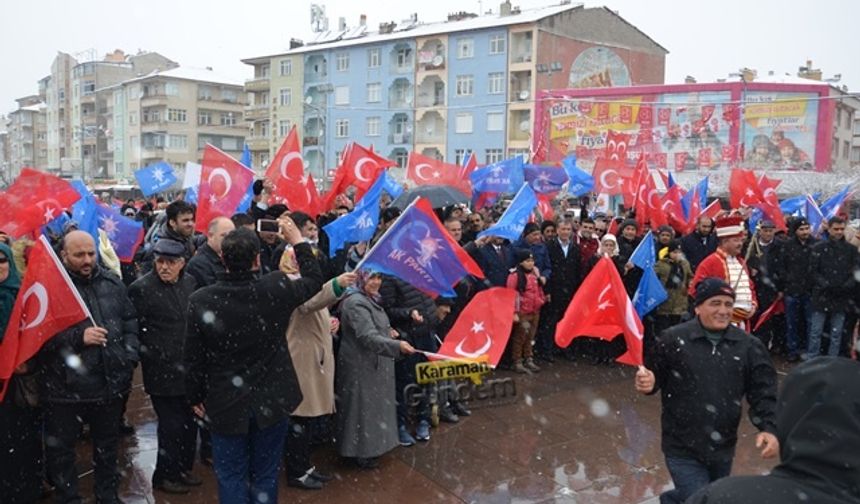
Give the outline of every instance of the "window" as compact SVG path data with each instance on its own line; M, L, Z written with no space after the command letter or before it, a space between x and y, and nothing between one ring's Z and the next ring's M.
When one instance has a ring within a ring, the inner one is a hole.
M338 119L335 123L335 136L338 138L345 138L349 136L349 119Z
M227 113L220 113L220 124L223 126L235 126L236 122L235 115L231 112Z
M844 141L843 144L843 158L845 159L849 159L851 144L849 141Z
M408 159L408 153L402 149L400 149L395 152L393 160L397 163L398 167L403 168L407 167Z
M466 158L470 155L471 151L468 149L455 149L455 164L462 166Z
M469 96L473 95L473 90L474 80L472 75L459 75L456 79L456 96Z
M65 93L63 89L59 89L61 90L58 90L58 102L62 104L65 100ZM137 99L138 93L136 92L132 92L131 95L132 99ZM134 89L137 90L136 86Z
M261 78L268 78L270 75L270 64L266 64L259 67L259 73L258 77Z
M169 135L169 148L177 150L187 150L188 145L187 142L187 135Z
M860 135L860 119L858 119L854 121L854 123L853 134L856 136Z
M381 83L368 83L367 86L367 103L377 103L381 101Z
M458 59L470 58L474 57L474 40L471 38L463 38L457 40L457 55Z
M340 72L345 72L349 70L349 53L338 53L336 56L336 70Z
M282 59L279 64L280 70L280 76L290 76L292 72L292 59Z
M504 123L504 113L500 112L487 112L487 131L503 131Z
M832 159L836 159L838 157L839 145L839 140L837 137L833 137L832 142L831 155Z
M493 55L498 54L503 54L505 51L505 35L501 34L502 35L494 35L490 37L489 46L489 54Z
M411 58L411 52L412 52L410 48L404 48L397 51L397 67L401 69L411 66L412 63Z
M524 162L527 162L529 157L529 148L512 148L508 150L508 158L513 158L519 156L523 158Z
M456 115L455 126L455 132L459 134L472 133L473 131L473 117L471 113L459 113Z
M291 106L291 88L281 88L279 94L279 104L282 106Z
M377 68L381 66L381 52L379 48L368 49L368 68Z
M368 117L366 120L366 136L380 136L380 129L381 117Z
M187 111L183 109L168 109L168 120L171 122L187 122Z
M291 120L279 120L279 137L283 138L289 134L291 127Z
M208 86L202 86L202 85L198 87L198 100L208 101L212 99L212 88Z
M485 149L485 160L486 164L490 164L502 161L503 159L503 149L497 148L499 149Z
M82 95L85 96L92 95L95 91L95 82L93 81L84 81L83 85L82 86Z
M161 118L160 115L160 111L157 109L144 109L143 114L143 118L142 122L145 123L160 122Z
M258 130L259 134L257 136L264 138L268 137L269 133L269 122L267 121L262 121L258 123Z
M851 111L850 110L846 112L846 117L845 128L849 130L850 130L852 126L853 119Z
M233 103L237 103L238 95L236 91L229 89L222 89L221 95L224 102Z
M165 94L169 96L180 96L180 89L178 84L173 82L169 82L165 84Z
M211 112L207 111L202 111L198 111L198 125L212 125L212 117Z
M129 113L129 120L128 118L129 125L136 125L137 123L137 112L133 112Z
M225 151L237 151L241 150L240 145L239 139L235 137L225 137L221 139L221 149Z
M488 74L488 94L502 94L504 91L504 73L499 72L497 73L492 73Z
M860 162L860 146L852 147L851 162L857 163Z
M349 86L339 86L335 88L335 105L349 105Z

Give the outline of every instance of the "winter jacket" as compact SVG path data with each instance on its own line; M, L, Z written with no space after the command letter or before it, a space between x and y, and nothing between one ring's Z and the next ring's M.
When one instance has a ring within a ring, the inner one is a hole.
M551 261L548 252L548 246L542 242L539 242L535 244L529 244L524 240L519 240L514 246L515 249L522 249L531 251L535 261L535 265L542 276L549 280L552 276L553 271Z
M856 284L855 275L858 269L858 250L843 239L835 241L828 239L817 243L812 247L810 265L810 274L812 282L812 305L814 310L828 312L847 312L853 299L853 292Z
M816 242L810 237L804 244L795 237L780 244L775 258L774 279L778 291L788 296L800 296L810 294L812 283L810 276L811 249Z
M128 295L136 310L138 317L141 365L145 390L149 395L170 396L181 396L185 394L185 375L183 363L187 309L190 296L198 288L194 278L186 272L182 273L176 283L168 284L160 280L157 273L153 271L145 275L133 283L128 290Z
M43 398L49 402L63 403L96 402L119 398L130 390L133 371L139 359L138 325L134 308L127 295L126 288L118 277L97 266L88 279L69 272L72 281L98 326L108 330L106 346L84 345L83 336L85 328L93 326L90 320L86 319L59 333L44 344L39 355L43 377ZM76 361L80 363L76 366L69 364ZM70 359L74 355L79 359Z
M301 402L302 396L287 345L285 336L292 311L320 291L323 276L308 244L297 244L294 249L302 278L293 282L279 270L257 278L254 272L227 272L213 285L199 290L190 296L186 332L185 363L187 369L186 392L191 404L204 403L212 431L224 435L243 435L248 433L250 418L254 416L259 429L265 429L288 417Z
M436 314L436 308L434 300L408 283L398 278L386 275L380 287L381 304L390 320L391 326L401 334L401 338L410 342L414 347L422 350L433 351L438 350L438 343L435 338L436 327L439 321ZM412 310L417 310L423 318L423 322L417 322L413 320L411 314Z
M514 255L514 251L510 244L506 242L501 245L501 254L496 251L494 245L488 243L479 248L474 248L474 242L467 244L466 252L469 252L479 265L484 273L487 280L493 286L505 286L509 270L516 265Z
M188 263L186 267L186 273L193 277L198 288L205 287L216 283L218 275L223 275L226 271L224 265L219 256L207 243L200 247Z
M539 272L536 267L534 271L526 274L526 286L524 292L519 292L517 289L518 281L518 271L515 270L508 275L506 286L511 289L517 290L516 313L528 315L538 313L543 305L546 301L545 295L538 279Z
M792 504L813 503L817 504L860 503L860 416L857 409L860 404L860 388L845 385L860 383L860 363L839 357L820 357L794 368L785 379L777 407L777 435L780 445L780 463L766 476L740 476L723 478L702 489L687 500L687 504L728 504L745 503L768 504Z
M659 337L654 353L646 356L646 366L654 372L656 383L653 393L660 391L662 395L662 450L666 455L705 461L723 461L732 459L737 439L737 432L742 410L742 399L747 398L750 420L759 430L775 433L776 373L768 353L761 341L736 327L728 326L718 344L711 344L698 317L665 330Z
M695 231L681 238L681 249L686 259L689 261L692 271L695 272L699 265L706 257L715 252L718 244L715 235L711 233L704 237Z
M140 248L137 254L139 258L137 262L140 263L141 275L145 274L152 270L153 266L154 256L153 248L155 243L161 239L168 239L176 241L182 244L186 250L185 257L186 263L193 257L197 247L195 236L185 237L176 232L169 226L169 223L165 217L162 224L156 224L156 228L147 234L144 246Z
M548 280L548 292L551 296L551 303L559 308L559 312L563 313L579 286L584 276L584 269L579 246L571 239L566 257L563 248L558 240L552 240L547 246L548 254L555 274Z
M673 264L668 256L658 261L655 265L655 272L661 283L664 287L668 295L668 299L657 308L657 314L662 315L682 315L688 312L689 299L688 298L687 289L693 277L693 274L689 264L685 259L680 259L681 277L677 280L678 286L674 288L669 287L669 282Z

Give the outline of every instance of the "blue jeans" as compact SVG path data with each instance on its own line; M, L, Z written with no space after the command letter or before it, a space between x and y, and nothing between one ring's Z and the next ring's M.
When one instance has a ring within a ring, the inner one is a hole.
M841 339L845 318L845 312L829 312L815 311L812 315L807 352L807 358L813 358L819 356L821 351L821 338L825 322L829 314L830 326L830 343L828 351L828 355L833 356L838 356L840 347Z
M789 356L795 356L799 353L801 341L800 328L800 317L802 316L806 323L807 335L810 331L812 312L811 303L809 295L805 294L800 296L785 296L786 343Z
M668 456L665 457L667 467L672 478L675 488L664 493L660 497L660 504L682 504L696 491L712 482L730 475L733 460L704 463L694 459Z
M277 503L278 476L288 424L287 418L268 428L262 430L257 427L256 420L252 416L248 433L243 435L223 435L212 432L212 446L215 470L218 482L219 502L224 504Z

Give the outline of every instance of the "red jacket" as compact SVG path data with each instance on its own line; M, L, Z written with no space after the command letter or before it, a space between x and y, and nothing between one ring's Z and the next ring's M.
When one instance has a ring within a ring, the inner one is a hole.
M540 286L537 274L537 268L526 275L527 280L525 292L518 292L517 305L516 313L525 314L531 314L539 312L546 300L542 287ZM516 290L518 282L518 277L517 270L509 274L506 284L507 287Z

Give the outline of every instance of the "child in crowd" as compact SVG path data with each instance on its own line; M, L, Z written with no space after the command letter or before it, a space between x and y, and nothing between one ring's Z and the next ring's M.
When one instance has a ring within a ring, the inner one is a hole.
M540 314L540 309L546 300L544 292L539 280L539 272L535 265L535 260L531 251L524 249L518 249L515 253L517 265L511 272L507 279L507 287L516 290L518 294L513 329L511 338L510 349L514 370L519 373L536 372L541 369L533 361L533 344L538 325Z

